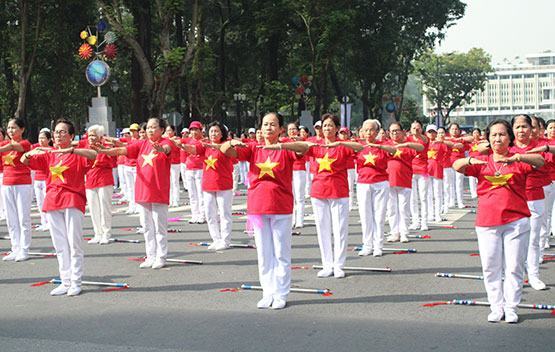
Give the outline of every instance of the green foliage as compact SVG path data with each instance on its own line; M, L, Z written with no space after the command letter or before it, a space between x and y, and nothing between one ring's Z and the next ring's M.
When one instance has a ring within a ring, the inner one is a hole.
M493 70L490 63L491 59L489 55L481 49L474 48L465 53L459 53L457 52L438 55L430 51L423 54L415 64L415 69L421 80L424 86L424 93L428 99L439 107L447 109L447 115L443 118L448 118L450 112L459 106L470 101L475 91L482 90L486 82L487 74Z

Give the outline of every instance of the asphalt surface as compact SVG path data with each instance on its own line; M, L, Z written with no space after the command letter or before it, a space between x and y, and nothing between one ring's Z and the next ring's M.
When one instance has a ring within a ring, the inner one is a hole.
M430 239L414 239L408 244L386 244L387 247L418 249L416 254L397 254L388 251L382 258L360 257L350 247L347 266L390 267L392 272L348 272L345 279L317 278L313 264L321 265L315 229L310 220L299 236L293 236L292 282L294 287L330 289L333 294L290 293L287 309L277 311L256 309L256 302L262 297L259 291L237 290L242 284L258 284L256 250L235 248L215 253L193 243L210 240L206 225L189 225L186 221L170 222L170 229L182 230L169 234L169 257L203 261L202 265L172 263L160 270L140 270L136 259L144 255L144 243L114 243L102 246L85 244L85 280L129 283L130 289L106 291L96 286L86 286L79 297L50 297L51 284L31 286L57 276L57 261L52 257L36 258L20 263L0 262L0 351L316 351L357 351L361 350L388 351L461 351L478 350L501 351L550 351L555 343L555 315L550 311L520 309L518 324L487 323L488 307L445 305L426 307L422 304L459 299L487 300L481 280L434 277L437 272L481 275L472 209L452 210L443 225L454 225L456 229L430 225L430 231L412 233L430 235ZM541 277L548 286L548 290L536 291L525 285L522 303L555 304L555 262L549 261L541 265ZM113 236L124 239L142 239L142 235L134 233L139 217L124 214L125 206L114 206ZM358 210L350 212L349 247L361 244ZM48 232L33 232L32 251L51 252L52 248ZM244 232L245 217L234 216L234 243L250 243ZM170 217L188 218L188 206L170 210ZM246 196L235 197L234 209L244 209ZM87 216L85 223L85 235L92 234L92 224ZM0 251L9 251L9 241L0 240ZM6 236L6 226L1 223L0 234ZM38 223L38 215L33 213L33 223Z

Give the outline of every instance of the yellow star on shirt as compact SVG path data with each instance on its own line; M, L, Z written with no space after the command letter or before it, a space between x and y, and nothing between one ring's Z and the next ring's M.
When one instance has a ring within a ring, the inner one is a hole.
M437 153L439 153L435 150L428 150L427 155L428 159L436 159L437 157Z
M266 160L264 163L256 163L256 166L260 169L260 173L259 174L258 179L262 178L266 174L273 178L275 178L275 176L273 172L273 168L274 168L280 164L277 162L272 162L268 156Z
M329 157L327 152L324 157L325 158L316 158L317 163L318 161L319 166L318 173L323 172L321 171L327 170L331 172L333 172L332 167L331 169L331 164L337 160L338 159L334 159L330 158Z
M375 165L376 163L376 161L377 155L371 154L373 153L369 153L366 155L364 155L365 160L364 165L370 164Z
M398 149L397 148L393 156L393 157L397 158L401 158L402 152L402 150Z
M49 168L51 175L51 182L53 182L58 178L64 183L65 183L65 179L63 175L63 171L64 173L70 167L63 165L61 159L56 166L50 166Z
M152 150L148 153L150 154L142 154L143 162L142 167L143 167L148 164L151 166L153 166L153 159L157 157L158 154L153 150Z
M484 176L491 184L490 190L496 188L504 186L506 186L508 182L513 176L513 174L504 174L506 175L492 176Z
M217 158L213 158L213 156L211 155L206 159L203 161L206 163L206 167L205 170L209 170L207 169L211 168L215 170L215 164L218 160Z
M478 146L479 145L476 144L472 145L471 150L473 152L479 151L478 150Z
M16 153L12 151L3 157L4 165L8 165L15 166L14 163L14 159L15 159L17 155Z

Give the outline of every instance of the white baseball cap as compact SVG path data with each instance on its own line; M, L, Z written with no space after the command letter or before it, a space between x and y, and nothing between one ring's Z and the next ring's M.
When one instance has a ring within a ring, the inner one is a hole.
M437 132L437 128L438 129L436 125L432 124L428 124L430 125L427 125L426 130L426 132L433 131Z
M248 129L248 133L256 133L256 129L251 127L251 128Z
M130 129L128 128L124 128L123 127L122 134L126 133L130 133Z
M321 127L322 125L322 121L321 120L317 121L314 125L314 127Z

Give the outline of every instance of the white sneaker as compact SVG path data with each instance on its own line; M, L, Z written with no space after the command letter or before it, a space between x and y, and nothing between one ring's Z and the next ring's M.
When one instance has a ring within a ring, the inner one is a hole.
M393 234L389 235L386 239L387 242L398 242L400 239L400 235L398 234Z
M139 265L139 268L143 269L146 268L151 268L153 266L154 262L154 258L146 258L144 262Z
M90 244L99 244L101 239L101 237L100 237L95 236L86 243Z
M2 258L3 261L13 261L15 260L17 256L16 253L12 252L10 252L10 253Z
M152 269L160 269L164 267L165 267L166 263L167 262L163 259L156 259L152 266Z
M400 242L403 243L408 243L409 241L409 240L406 234L402 234L400 237Z
M427 225L428 224L422 224L420 229L422 230L420 231L428 231L429 229Z
M99 242L99 244L103 245L111 243L110 242L110 238L106 236L103 236Z
M268 297L263 297L257 304L257 308L261 309L265 309L270 308L273 302L273 297L271 296L266 296Z
M62 284L54 288L50 293L50 295L55 296L66 295L69 289L69 286L66 286Z
M338 269L334 269L334 277L337 278L343 278L345 277L345 273L342 269L336 268Z
M546 286L544 282L537 278L529 278L529 283L532 288L536 290L545 290L546 288Z
M419 225L417 223L413 223L409 226L409 230L417 230L419 229Z
M504 312L502 311L498 311L496 312L492 312L488 315L487 320L488 318L488 322L496 323L501 321L502 320L504 316Z
M505 313L505 322L510 323L517 323L518 321L518 317L517 313L513 310L507 310Z
M324 278L332 276L334 273L332 269L322 269L317 273L317 277L322 278Z
M216 248L217 244L216 242L212 242L207 248L209 250L214 250Z
M75 285L71 285L67 292L67 296L76 296L80 294L82 290L81 287L82 286Z
M224 244L219 243L215 245L214 250L217 251L225 250L229 248L229 245L224 243Z
M20 254L16 256L15 261L15 262L19 262L28 260L29 259L29 255L25 253L24 254Z
M358 256L367 256L371 254L372 253L372 249L369 249L365 247L363 247L363 249L359 251Z
M136 231L134 232L138 234L143 234L145 233L145 229L142 227L138 227Z
M374 249L373 254L374 257L381 257L383 254L382 250L378 249Z
M276 298L275 298L270 308L275 310L277 309L281 309L285 308L286 304L286 301L282 299Z

